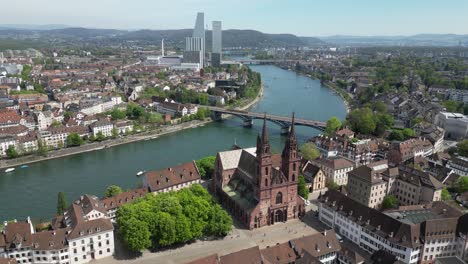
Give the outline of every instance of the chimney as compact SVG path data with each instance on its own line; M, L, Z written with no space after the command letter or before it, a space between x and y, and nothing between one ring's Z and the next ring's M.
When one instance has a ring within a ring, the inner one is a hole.
M392 232L394 231L390 232L389 237L393 238L392 237L394 236L394 232Z
M381 227L381 225L378 225L377 227L377 231L380 231Z
M370 225L370 219L369 219L367 220L366 221L366 225Z

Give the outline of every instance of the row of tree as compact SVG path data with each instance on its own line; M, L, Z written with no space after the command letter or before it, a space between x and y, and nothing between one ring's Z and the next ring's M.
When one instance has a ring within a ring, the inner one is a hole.
M147 248L152 248L165 247L176 244L183 244L204 237L214 236L218 237L227 235L232 230L232 219L227 212L222 209L220 205L215 202L210 194L200 185L196 184L188 188L183 189L177 192L161 193L157 195L148 194L145 198L140 199L133 203L122 206L117 212L118 231L124 241L130 250L137 252Z

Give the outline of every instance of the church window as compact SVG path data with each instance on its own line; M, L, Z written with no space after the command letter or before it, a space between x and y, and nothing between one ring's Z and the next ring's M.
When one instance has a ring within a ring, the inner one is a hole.
M268 186L268 179L265 179L265 186Z
M276 196L276 204L281 204L282 202L282 194L283 193L279 192L278 193Z
M265 167L265 174L268 175L269 171L268 167Z
M293 171L296 171L296 163L293 163Z
M295 181L295 174L293 174L292 177L292 181Z

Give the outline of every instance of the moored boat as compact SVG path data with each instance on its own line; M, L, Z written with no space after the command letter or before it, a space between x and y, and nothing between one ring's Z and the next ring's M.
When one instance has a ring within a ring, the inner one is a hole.
M15 168L7 168L5 171L6 173L11 172L15 170Z
M146 172L144 171L140 171L138 172L137 172L136 176L140 176L144 174Z

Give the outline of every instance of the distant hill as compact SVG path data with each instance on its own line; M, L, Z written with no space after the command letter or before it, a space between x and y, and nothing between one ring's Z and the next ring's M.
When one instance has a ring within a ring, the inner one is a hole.
M10 29L25 30L44 30L61 29L70 27L70 26L59 24L38 25L21 24L0 24L0 30Z
M345 36L341 35L325 37L320 37L321 40L332 44L344 46L457 46L459 45L468 46L468 35L444 34L417 34L419 35L407 36Z
M159 44L163 38L170 44L176 45L182 49L185 45L185 38L192 35L192 29L162 30L139 30L133 31L109 29L68 28L60 28L48 30L4 29L0 28L0 37L14 37L20 34L23 38L28 35L34 36L34 38L41 38L46 40L52 38L61 38L69 40L77 39L78 40L91 40L122 41L141 41ZM253 30L223 30L223 47L235 47L254 48L297 47L325 45L324 41L311 37L298 37L292 34L268 34ZM211 46L211 31L206 31L206 45L208 51Z
M241 30L232 29L223 31L223 47L245 47L256 48L279 47L296 47L309 46L308 42L304 41L300 38L291 34L268 34L253 30ZM181 29L179 30L141 30L119 35L118 38L129 40L142 40L160 42L163 38L177 44L183 45L185 38L192 35L192 29ZM212 36L211 31L206 31L206 46L211 48ZM311 42L324 44L324 42L318 39L314 38L316 40Z

